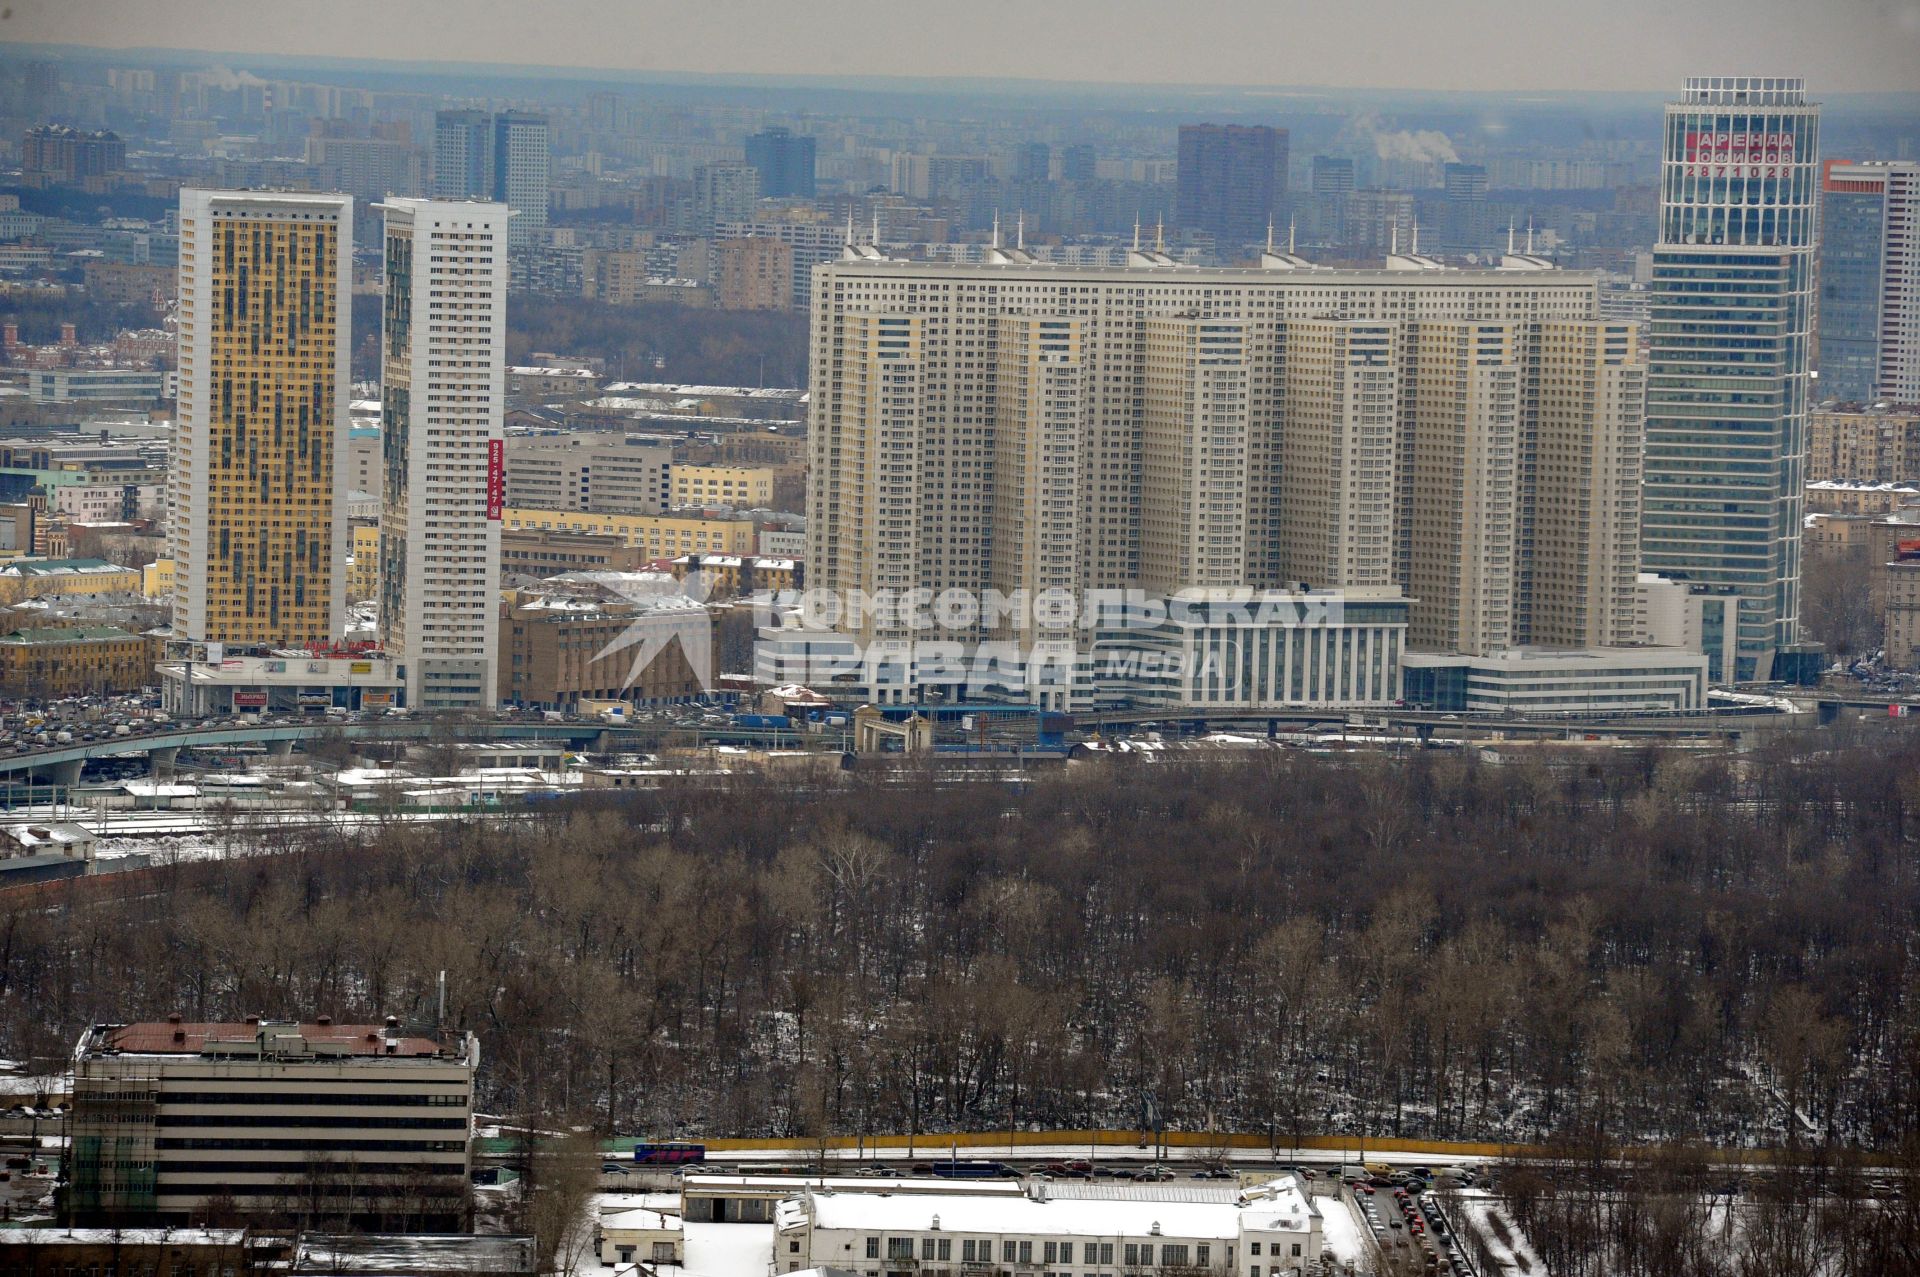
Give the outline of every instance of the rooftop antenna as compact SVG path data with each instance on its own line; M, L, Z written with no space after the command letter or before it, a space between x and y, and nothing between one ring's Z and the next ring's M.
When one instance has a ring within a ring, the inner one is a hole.
M1269 217L1267 225L1266 246L1265 251L1269 254L1273 253L1274 226L1272 218Z
M1533 218L1530 214L1527 234L1526 251L1528 256L1534 255L1534 235Z
M1289 256L1295 255L1295 242L1296 218L1290 215L1289 227L1288 252Z
M1024 211L1022 210L1017 214L1016 233L1016 248L1024 251Z
M996 208L992 221L992 232L991 247L997 251L1001 246L1000 227L1000 217L999 212Z
M1508 238L1507 243L1507 254L1512 255L1515 250L1515 231L1514 220L1510 217Z
M1416 219L1412 225L1412 244L1411 251L1413 255L1418 256L1419 251L1418 246L1418 235L1419 227Z
M1133 227L1133 240L1132 247L1133 251L1138 252L1140 248L1141 224L1138 212L1136 210L1136 216Z
M1164 214L1160 214L1157 218L1156 225L1156 231L1155 252L1164 254Z
M1397 233L1398 227L1396 218L1390 228L1390 255L1398 255L1397 242Z

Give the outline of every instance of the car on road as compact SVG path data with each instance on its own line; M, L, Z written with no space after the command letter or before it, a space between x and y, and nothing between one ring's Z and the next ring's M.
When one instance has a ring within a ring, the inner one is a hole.
M1141 1181L1158 1182L1168 1181L1174 1179L1174 1173L1167 1167L1157 1164L1141 1168L1136 1172L1134 1178Z

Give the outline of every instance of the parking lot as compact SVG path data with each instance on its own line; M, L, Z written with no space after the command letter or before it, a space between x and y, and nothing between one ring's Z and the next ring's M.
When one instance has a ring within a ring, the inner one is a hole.
M1436 1180L1459 1186L1478 1176L1475 1172L1437 1177L1428 1166L1388 1170L1372 1166L1365 1175L1342 1174L1343 1198L1366 1224L1378 1249L1382 1273L1397 1275L1448 1274L1452 1277L1475 1277L1472 1267L1456 1244L1445 1210L1432 1188Z

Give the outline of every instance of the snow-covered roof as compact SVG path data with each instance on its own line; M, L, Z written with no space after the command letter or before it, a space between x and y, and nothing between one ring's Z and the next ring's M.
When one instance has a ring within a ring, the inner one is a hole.
M147 1228L74 1228L58 1229L9 1228L0 1230L0 1244L14 1246L150 1246L171 1245L196 1248L213 1247L239 1248L247 1238L246 1230L230 1230Z
M930 1194L895 1193L891 1195L816 1193L810 1197L815 1229L881 1232L927 1230L936 1227L958 1234L1024 1234L1109 1238L1154 1236L1227 1240L1237 1238L1241 1227L1239 1204L1227 1202L1179 1202L1159 1200L1050 1198L1039 1201L1027 1196L972 1198ZM781 1228L801 1222L806 1210L803 1200L781 1203Z
M1807 483L1807 490L1812 491L1876 492L1903 495L1920 495L1920 490L1910 485L1890 482L1873 483L1850 480L1822 480Z

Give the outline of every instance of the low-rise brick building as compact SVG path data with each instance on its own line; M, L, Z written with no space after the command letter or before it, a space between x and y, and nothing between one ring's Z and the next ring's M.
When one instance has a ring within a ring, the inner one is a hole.
M501 606L498 684L502 701L540 709L569 710L586 701L623 701L640 706L692 700L706 690L700 679L712 671L714 634L705 606L676 595L630 603L606 602L576 598L516 596ZM705 644L704 668L696 671L687 651L690 644Z
M0 695L12 698L31 697L50 698L82 694L127 693L155 681L146 641L142 637L114 627L49 627L17 630L0 638Z

